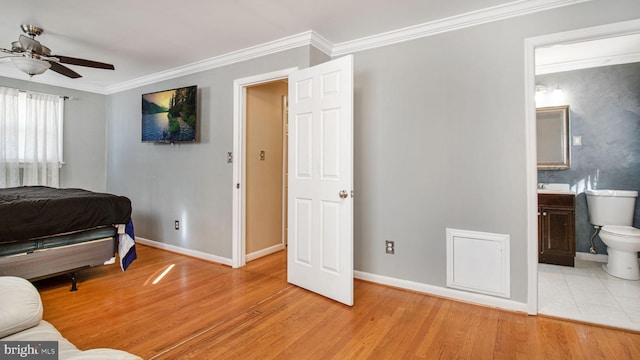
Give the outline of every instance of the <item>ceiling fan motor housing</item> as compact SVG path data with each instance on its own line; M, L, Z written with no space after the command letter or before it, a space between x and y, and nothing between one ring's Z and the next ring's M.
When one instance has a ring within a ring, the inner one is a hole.
M40 35L43 33L43 29L39 27L31 25L26 24L22 24L21 27L22 31L33 38L38 35Z

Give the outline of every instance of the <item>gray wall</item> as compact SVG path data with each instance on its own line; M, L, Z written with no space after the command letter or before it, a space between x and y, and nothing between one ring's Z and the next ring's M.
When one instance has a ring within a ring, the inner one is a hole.
M554 182L561 183L568 183L576 187L579 192L576 199L576 248L578 252L589 252L590 238L594 231L593 226L589 223L587 203L583 184L591 188L606 189L633 190L640 191L640 63L633 63L536 76L536 82L554 87L558 85L563 91L566 101L570 106L570 120L571 134L582 137L582 146L572 146L571 169L559 171L538 171L538 181L544 183ZM598 253L606 253L606 245L597 237L595 242ZM640 226L640 203L637 200L634 223L636 227Z
M331 60L331 57L322 51L312 46L311 48L310 46L310 57L309 66L313 66Z
M527 301L527 228L524 78L524 38L631 19L640 13L640 3L636 0L614 0L591 2L446 33L355 54L355 268L361 271L439 286L445 286L445 227L509 234L511 238L511 292L513 301ZM232 147L232 83L234 79L297 65L302 67L312 63L307 47L111 95L108 99L108 190L132 197L137 232L142 237L226 257L231 257L232 166L225 163L225 155ZM140 97L142 93L196 83L200 87L201 121L201 143L170 146L140 143ZM385 255L384 239L396 240L396 255ZM176 232L173 228L173 219L182 219L186 231Z
M204 252L230 259L232 246L232 164L227 164L227 152L233 151L233 80L241 78L297 66L302 68L309 66L311 52L308 45L264 57L122 92L108 96L107 126L108 160L107 188L111 192L127 195L132 201L134 223L137 236L167 244ZM141 94L168 89L197 84L199 105L199 141L195 143L169 145L165 144L141 143ZM174 220L181 221L181 228L178 232L174 228Z
M106 96L93 93L35 83L10 78L0 77L0 86L10 87L20 89L73 97L65 101L64 138L64 159L66 163L60 170L60 187L72 187L81 188L102 192L106 191L106 101Z
M523 35L501 29L514 27L511 21L479 26L359 53L355 57L356 181L355 268L362 271L439 286L446 285L446 228L506 234L511 235L512 299L526 302L526 181L524 120L524 99L524 82ZM395 255L385 255L384 243L386 239L395 241Z
M451 228L509 234L511 239L511 292L513 300L525 302L527 294L527 232L524 67L524 38L631 19L640 12L640 1L596 1L474 27L362 52L355 54L355 147L356 183L355 266L357 270L439 286L446 285L445 227ZM386 239L395 241L396 255L385 255L384 243Z

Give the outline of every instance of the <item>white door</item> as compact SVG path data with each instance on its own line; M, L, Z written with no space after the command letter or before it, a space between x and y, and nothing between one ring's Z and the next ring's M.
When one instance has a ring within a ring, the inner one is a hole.
M289 151L288 262L288 282L349 305L353 305L353 91L353 57L351 55L293 73L289 78Z

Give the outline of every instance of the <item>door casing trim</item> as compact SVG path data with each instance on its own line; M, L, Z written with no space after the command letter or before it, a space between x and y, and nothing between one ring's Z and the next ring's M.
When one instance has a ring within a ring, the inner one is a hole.
M538 311L538 275L537 271L538 257L537 198L537 173L536 140L535 84L535 49L539 47L580 42L640 33L640 20L626 21L539 36L525 39L524 44L525 115L526 156L527 214L527 278L528 282L527 311L529 315L536 315Z
M232 159L233 171L232 194L233 201L232 210L232 268L239 268L246 265L246 245L245 240L246 233L245 229L246 213L245 205L246 193L246 189L245 185L246 179L246 156L245 152L246 138L246 88L250 86L284 79L288 79L290 74L298 70L298 67L293 67L234 80L233 90L234 94L233 107L233 142Z

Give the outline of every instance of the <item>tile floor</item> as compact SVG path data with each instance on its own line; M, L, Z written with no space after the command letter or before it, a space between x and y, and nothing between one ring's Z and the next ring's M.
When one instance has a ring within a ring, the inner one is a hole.
M623 280L609 275L602 270L602 263L576 259L575 267L570 267L542 264L538 264L538 312L542 314L640 331L640 281Z

